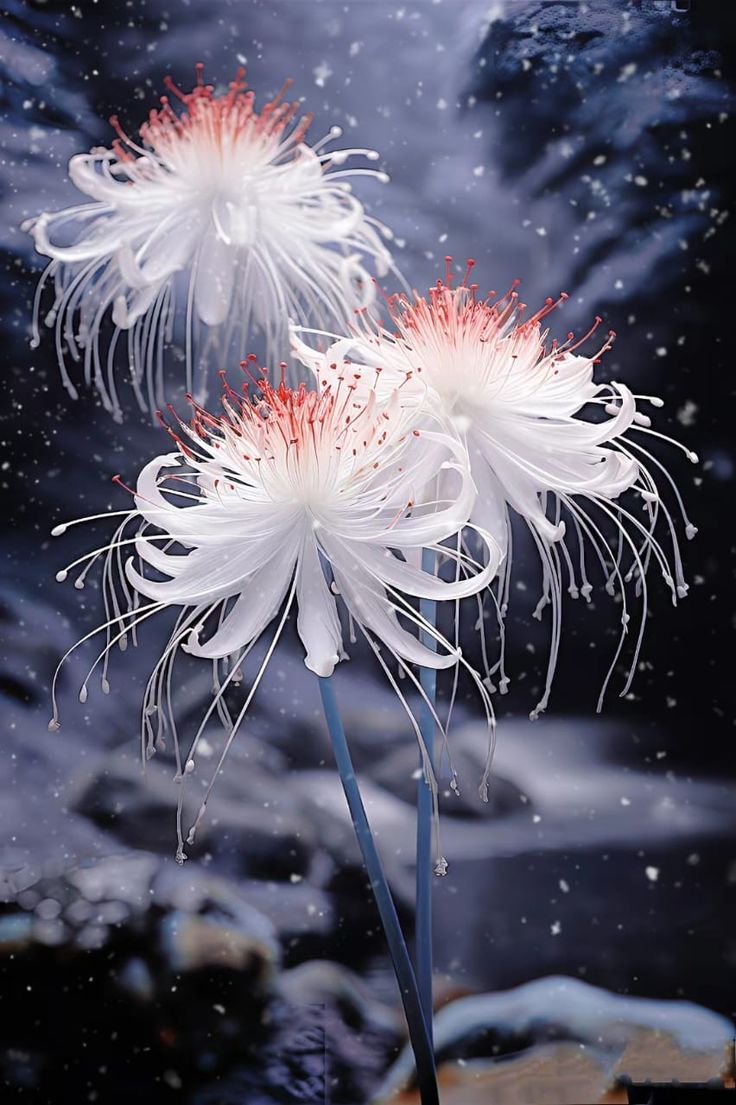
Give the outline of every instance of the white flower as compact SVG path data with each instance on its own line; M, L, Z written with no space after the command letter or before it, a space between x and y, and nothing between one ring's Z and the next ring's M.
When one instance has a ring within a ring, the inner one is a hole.
M633 431L664 437L650 429L650 418L637 411L636 400L647 398L655 407L663 404L655 397L635 396L623 383L595 383L593 366L612 341L612 333L599 352L587 357L574 352L591 334L574 344L571 333L564 344L550 342L541 320L558 304L549 299L543 309L526 320L515 287L499 298L479 299L476 285L468 283L472 260L462 284L453 288L449 257L446 277L426 297L397 295L387 298L390 323L375 323L366 317L322 352L307 345L293 328L293 350L325 386L335 373L358 372L381 393L400 389L402 401L451 420L466 443L478 493L470 518L499 542L504 556L495 595L501 630L501 656L488 675L499 673L501 693L508 689L503 656L503 620L507 610L512 556L510 516L515 513L526 523L541 559L543 576L542 597L534 614L538 619L547 603L552 606L552 637L545 689L533 717L547 706L560 641L562 594L566 577L570 596L591 599L586 556L591 553L602 566L609 594L620 593L622 630L616 655L604 683L599 704L621 651L630 619L625 584L634 579L642 597L642 617L623 694L627 692L637 662L647 607L646 571L653 559L658 565L675 602L687 592L674 525L647 461L663 474L684 517L688 539L697 532L685 516L680 494L663 466L629 435ZM619 497L628 490L637 492L645 513L643 520ZM672 551L666 552L654 530L662 518Z
M346 159L358 153L375 160L376 152L357 148L325 152L324 145L340 135L340 127L312 147L304 139L312 117L296 118L300 105L281 100L287 86L258 112L241 70L224 95L203 83L200 65L194 90L184 94L169 79L166 84L182 104L177 112L167 96L140 129L140 145L127 135L116 118L111 119L119 136L111 145L70 159L69 178L92 201L26 221L40 253L52 259L39 283L34 310L34 345L39 343L38 321L44 285L52 279L56 298L44 321L55 331L57 353L66 388L76 397L76 387L69 374L70 362L81 362L86 384L96 386L107 409L121 417L116 376L116 347L122 330L127 336L127 365L141 409L163 406L164 348L173 341L175 315L183 315L187 392L193 392L195 365L203 382L208 363L243 357L253 327L264 333L267 355L280 355L288 315L313 319L316 325L335 325L372 300L373 286L365 264L367 258L380 274L386 272L391 258L380 238L390 232L366 214L346 178L367 174L385 181L387 175L372 169L341 169ZM108 342L108 317L113 322Z
M175 737L179 780L192 771L203 727L266 628L283 611L239 718L231 726L225 751L236 733L290 613L296 609L296 628L305 651L305 665L320 676L328 676L345 653L339 608L366 637L406 707L386 659L392 655L416 686L411 663L442 669L465 663L460 652L416 610L418 599L458 600L486 587L498 569L499 553L494 541L483 534L484 566L444 543L467 524L475 495L464 446L437 422L416 430L413 413L390 395L379 411L372 392L358 399L353 379L339 379L322 391L273 386L264 378L257 380L254 399L227 389L219 418L195 404L192 421L170 429L178 451L156 458L142 470L135 489L135 504L104 553L103 591L107 613L107 645L91 670L103 662L103 689L107 691L107 657L111 646L127 641L135 626L162 610L177 608L181 616L151 676L143 702L145 754L153 754L165 716ZM213 661L216 695L186 757L181 757L167 692L178 649ZM449 582L421 568L421 550L430 548L456 564L456 578ZM430 649L417 638L418 627L433 636L438 650ZM60 581L81 561L87 571L98 550L58 574ZM436 498L438 473L442 473L443 498ZM136 550L123 566L122 552ZM59 726L56 703L51 728ZM488 696L475 676L487 707Z

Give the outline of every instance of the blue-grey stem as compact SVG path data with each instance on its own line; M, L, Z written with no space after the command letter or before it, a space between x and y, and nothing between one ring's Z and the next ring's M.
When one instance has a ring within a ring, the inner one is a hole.
M417 981L426 1023L432 1041L433 995L432 910L432 889L434 864L432 850L432 827L433 811L431 790L425 779L423 762L420 756L420 772L417 789L416 899L416 955ZM420 683L425 695L420 706L420 730L430 762L434 763L435 721L430 704L434 705L436 698L436 669L424 666L420 672ZM436 618L436 601L423 599L420 603L420 612L423 618L434 627ZM422 567L425 572L435 573L436 557L432 550L422 549ZM420 633L421 642L428 648L436 652L436 641L432 635L422 629Z
M365 811L349 751L332 684L330 678L318 677L323 707L338 770L352 819L355 832L385 934L407 1021L410 1042L414 1053L421 1105L439 1105L439 1100L433 1051L427 1026L421 1004L415 975L388 884Z

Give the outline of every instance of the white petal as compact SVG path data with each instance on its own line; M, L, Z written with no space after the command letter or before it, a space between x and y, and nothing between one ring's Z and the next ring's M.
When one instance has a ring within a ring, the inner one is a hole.
M169 474L162 473L162 469L182 469L183 459L180 453L169 453L157 457L144 466L139 475L136 485L135 505L142 517L151 524L185 536L189 533L193 535L201 531L202 527L196 513L196 507L176 508L162 493L158 482Z
M471 470L476 487L477 495L471 514L472 522L492 535L498 545L501 558L505 557L508 546L508 512L504 498L503 490L480 448L471 437L468 443L471 465Z
M344 541L333 541L329 546L331 550L339 550L340 559L349 562L350 557L380 583L384 583L398 593L423 598L442 600L460 599L479 592L489 585L498 570L500 559L495 542L487 544L491 557L488 564L472 578L447 582L430 573L397 558L387 549L377 549L364 543L352 543Z
M327 585L320 560L316 540L308 534L301 551L297 571L297 597L298 609L297 630L306 650L305 665L319 676L325 677L330 675L339 661L342 650L342 635L334 598Z
M147 312L155 299L160 289L154 285L150 285L139 291L128 300L124 294L116 296L113 307L112 318L114 324L122 329L129 329L141 317Z
M510 448L501 446L497 432L493 440L475 437L485 455L492 476L497 479L506 500L515 510L533 524L545 541L554 542L561 539L565 532L564 522L556 525L547 518L540 499L541 491L549 489L549 483L545 483L544 472L529 464L529 450L527 445L527 454L510 453ZM480 482L483 478L479 473L477 478Z
M115 205L130 186L128 179L118 179L111 174L108 167L111 159L107 150L101 153L75 154L69 161L68 172L69 178L79 190L102 204ZM108 170L100 171L99 166Z
M193 634L184 648L193 655L208 658L224 657L240 650L258 637L278 612L292 578L295 555L288 563L282 552L243 583L243 591L228 614L214 634L202 644Z
M197 263L194 295L195 307L200 319L209 326L216 326L223 322L229 312L231 301L235 270L234 251L214 230L210 230L203 241Z
M346 605L356 622L371 630L382 644L399 657L410 662L438 669L453 667L459 658L454 652L435 652L423 646L415 636L403 629L384 589L356 561L340 556L339 550L334 558L331 549L329 554L338 588Z

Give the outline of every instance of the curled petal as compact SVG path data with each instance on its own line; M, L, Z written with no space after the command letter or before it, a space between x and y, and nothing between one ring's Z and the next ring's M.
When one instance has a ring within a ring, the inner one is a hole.
M360 623L373 632L381 643L393 654L408 662L436 669L443 669L457 666L459 652L448 645L448 650L443 652L430 650L400 625L396 612L385 590L357 560L343 557L338 554L337 558L330 556L337 586L349 609Z
M280 556L277 568L271 561L243 581L243 591L216 631L204 642L200 642L198 635L194 633L187 639L186 650L193 655L211 659L228 656L239 651L258 638L278 612L290 584L294 561L283 563ZM274 586L274 571L280 583Z

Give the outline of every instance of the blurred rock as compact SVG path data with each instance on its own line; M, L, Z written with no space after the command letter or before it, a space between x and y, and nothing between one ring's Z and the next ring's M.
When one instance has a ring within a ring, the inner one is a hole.
M438 1074L442 1105L535 1105L590 1105L607 1100L606 1090L610 1082L610 1062L597 1049L569 1043L559 1043L532 1047L521 1055L509 1057L499 1062L475 1059L441 1065ZM419 1105L416 1090L397 1090L376 1100L376 1105Z
M162 1101L177 1080L195 1084L269 1038L268 1013L279 952L272 925L228 884L197 869L185 870L148 853L114 857L37 881L3 906L0 916L0 1014L4 1025L0 1067L8 1092L19 1093L24 1087L31 1099L55 1104L78 1099L79 1087L87 1085L106 1103L129 1101L137 1086L161 1085Z
M435 1043L444 1104L476 1105L491 1100L497 1105L550 1105L561 1102L580 1105L600 1100L605 1091L626 1075L634 1079L705 1081L723 1074L732 1058L727 1052L734 1030L729 1020L690 1002L669 1002L615 995L575 979L550 977L501 993L464 997L443 1007L435 1017ZM379 1100L396 1104L417 1100L404 1090L413 1073L413 1062L406 1048L388 1075Z
M266 1047L261 1050L263 1065L260 1070L236 1066L226 1075L194 1095L193 1105L284 1105L292 1102L313 1105L326 1100L338 1105L351 1105L368 1100L387 1063L404 1039L403 1020L396 1008L385 1006L370 996L360 978L345 968L326 961L312 961L282 973L278 981L279 1000L272 1004L271 1013L276 1029Z
M311 961L280 973L277 990L292 1004L333 1004L339 1009L346 1024L360 1033L371 1027L397 1039L403 1037L406 1031L402 1013L395 1005L389 1006L374 998L359 975L345 967L329 961Z
M413 880L415 813L413 808L374 783L363 775L360 780L361 793L371 827L380 851L386 874L394 894L403 905L410 907L413 900ZM362 860L348 809L337 772L333 771L302 771L294 779L292 785L301 798L320 847L333 857L339 870L344 871L347 866L363 872Z
M232 875L273 880L288 879L293 875L303 876L309 869L315 835L307 818L303 816L287 781L253 766L238 770L237 759L228 764L227 775L213 797L207 816L200 822L195 844L187 848L188 855L199 856L207 854ZM70 806L129 845L173 854L176 848L176 811L180 785L174 782L175 766L149 761L144 776L139 757L122 752L102 760L91 778L87 772L70 794ZM199 777L196 772L186 779L183 825L185 834L195 819L208 778L206 767Z
M438 781L442 812L448 816L493 819L516 813L524 806L530 808L527 796L522 793L512 780L494 771L490 784L487 804L480 800L478 789L483 770L481 742L479 728L473 730L471 741L462 741L460 734L452 732L448 738L453 768L457 774L458 790L450 789L444 754L444 770L440 770ZM369 769L373 779L409 805L416 805L418 765L418 750L405 740Z

